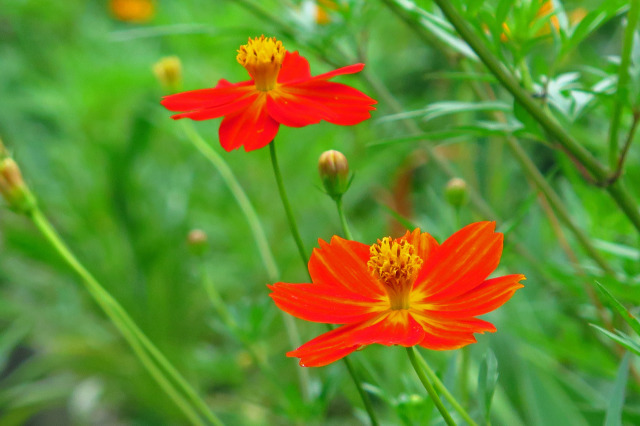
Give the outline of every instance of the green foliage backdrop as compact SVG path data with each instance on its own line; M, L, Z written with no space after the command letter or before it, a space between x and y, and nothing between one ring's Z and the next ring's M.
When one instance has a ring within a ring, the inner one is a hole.
M422 352L448 387L480 417L497 367L497 381L490 417L495 425L583 425L640 423L638 359L632 353L627 383L621 347L589 324L634 334L596 289L596 280L633 313L640 302L640 257L638 231L603 188L596 184L478 60L431 0L338 0L327 24L316 24L310 1L156 1L154 18L141 24L121 22L110 13L107 2L4 0L0 6L0 133L44 211L78 257L122 305L226 424L352 424L367 421L360 399L342 364L306 370L310 377L309 400L300 392L296 361L283 355L291 348L281 315L268 296L268 278L249 227L218 172L197 150L159 102L164 93L151 68L163 56L176 55L182 61L184 90L212 87L220 79L244 81L247 73L235 60L236 49L250 36L271 35L309 59L313 75L360 61L367 63L363 73L338 78L379 100L372 119L350 128L324 123L298 129L281 127L277 140L285 181L307 248L341 233L339 218L317 175L317 157L328 148L345 153L356 177L343 202L356 240L368 243L417 225L442 241L462 225L479 220L496 220L507 241L498 274L525 273L525 285L506 306L487 316L499 332L478 337L464 374L460 352ZM160 390L73 274L27 219L3 208L0 212L0 424L184 424L184 416ZM629 1L553 1L558 29L549 14L538 16L539 1L457 1L453 2L477 36L519 80L521 87L603 164L608 164L610 122L621 102L620 149L640 110L640 40L634 31L626 96L620 98L616 87ZM217 140L218 120L194 123L199 133L227 162L257 210L284 283L307 281L283 213L266 150L223 152ZM438 424L438 415L413 374L401 348L374 345L351 356L366 382L377 411L386 424ZM640 197L640 150L632 142L621 177L637 208ZM444 199L445 184L453 176L463 177L473 192L471 202L458 213ZM204 268L238 327L230 330L213 306L201 281ZM514 142L559 199L559 209L514 154ZM196 227L208 233L209 249L202 257L189 252L187 233ZM303 342L325 330L320 325L298 322ZM572 23L571 13L580 7L587 15ZM469 380L466 392L460 386L460 376Z

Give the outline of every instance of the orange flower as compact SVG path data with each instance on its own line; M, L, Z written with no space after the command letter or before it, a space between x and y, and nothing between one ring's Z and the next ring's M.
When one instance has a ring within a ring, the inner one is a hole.
M141 23L148 22L152 17L154 13L154 4L152 0L110 0L109 5L111 11L116 18L122 21L128 22Z
M335 11L339 10L339 7L334 0L318 0L315 6L316 16L316 23L320 25L325 25L331 22L329 11Z
M455 349L477 342L472 333L496 332L496 328L491 323L474 317L494 310L509 300L516 290L524 286L518 282L525 279L524 275L518 274L486 279L498 265L502 252L503 234L494 232L496 222L478 222L466 226L439 245L432 236L417 229L397 239L384 238L371 246L334 236L329 244L320 239L320 248L314 250L308 265L313 284L297 284L277 283L268 287L273 291L270 295L280 309L303 320L345 325L317 337L286 355L300 358L300 365L309 367L327 365L369 344L412 346L416 345L435 350Z
M220 80L215 88L190 91L168 96L163 99L162 104L171 111L184 111L180 114L172 115L173 119L188 118L195 120L205 120L224 116L219 132L220 143L225 150L229 151L243 146L247 152L267 146L275 137L281 124L292 127L301 127L318 123L322 120L339 125L353 125L369 118L376 101L359 91L346 85L327 81L336 76L360 72L365 64L356 64L312 77L308 61L296 52L287 52L281 42L264 36L253 38L238 50L237 61L245 67L252 79L248 81L233 84L225 80Z
M560 28L560 23L558 17L555 15L554 8L552 1L546 0L538 0L541 5L536 14L535 21L548 18L550 22L538 30L536 36L541 36L550 35L552 26L557 32ZM571 25L577 24L588 14L584 8L576 8L576 9L568 13L568 18ZM511 31L507 23L503 23L503 32L500 37L502 42L508 41L511 36ZM530 25L534 25L533 21Z

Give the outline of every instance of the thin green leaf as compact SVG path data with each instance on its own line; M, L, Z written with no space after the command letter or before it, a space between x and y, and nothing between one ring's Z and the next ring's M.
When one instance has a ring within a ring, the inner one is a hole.
M611 394L611 396L606 414L604 425L607 426L621 426L622 422L621 420L625 397L625 391L628 379L630 354L626 352L620 364Z
M618 331L617 330L617 334L612 333L605 329L594 324L589 324L591 326L626 348L631 351L640 356L640 346L635 342L628 336L622 332Z
M600 294L608 301L610 305L629 325L640 337L640 322L618 301L606 288L596 281L596 287Z
M499 375L498 370L498 364L497 359L492 351L489 349L480 367L478 378L478 397L481 414L487 423L489 422L491 410L491 406Z
M423 120L427 121L447 115L464 112L491 111L511 112L511 105L505 102L501 101L468 102L458 101L444 101L431 104L426 108L419 110L409 111L397 114L388 115L378 120L381 123L407 119L408 118L423 117Z

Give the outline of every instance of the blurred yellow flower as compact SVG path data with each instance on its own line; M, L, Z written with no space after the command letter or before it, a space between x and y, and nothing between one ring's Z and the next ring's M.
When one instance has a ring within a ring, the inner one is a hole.
M154 0L109 0L109 7L112 14L118 19L122 21L136 23L141 23L148 22L153 16L155 8Z
M158 81L160 82L164 89L170 92L175 92L179 91L182 85L182 67L180 59L176 56L171 56L167 57L164 57L154 64L152 69Z

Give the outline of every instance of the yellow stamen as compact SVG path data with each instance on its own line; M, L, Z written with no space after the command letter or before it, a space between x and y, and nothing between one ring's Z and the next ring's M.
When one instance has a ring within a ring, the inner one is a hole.
M413 245L404 240L396 241L389 237L386 237L370 247L370 258L367 265L371 273L383 283L390 299L391 309L409 309L409 298L412 286L424 261L415 253L415 249Z
M239 47L237 60L241 65L245 67L254 80L257 89L261 91L268 91L276 88L277 79L286 51L281 41L277 41L275 37L266 37L263 35L253 39L249 38L248 43Z

